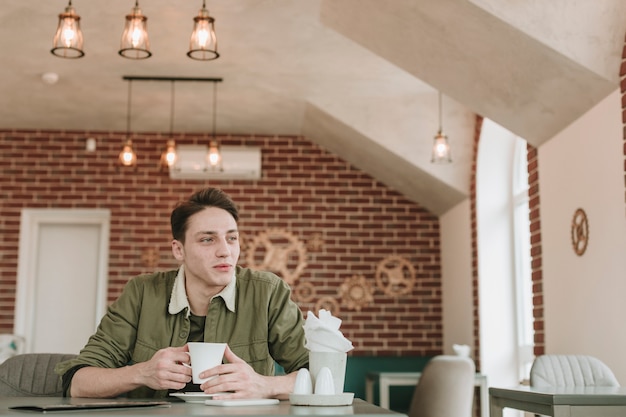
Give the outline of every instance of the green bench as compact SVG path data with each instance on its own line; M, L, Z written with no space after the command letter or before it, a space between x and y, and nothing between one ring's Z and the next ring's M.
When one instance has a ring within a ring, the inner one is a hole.
M344 392L354 392L356 398L365 399L365 386L366 374L369 372L421 372L426 364L432 357L428 356L393 356L355 356L349 355L347 359L345 383L344 388ZM415 387L404 386L390 387L390 406L391 410L407 413L413 393ZM377 381L374 385L374 403L379 405L378 384Z

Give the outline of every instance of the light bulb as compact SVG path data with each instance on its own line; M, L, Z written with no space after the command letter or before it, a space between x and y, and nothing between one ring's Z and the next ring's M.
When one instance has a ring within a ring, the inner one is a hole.
M130 166L135 165L136 161L136 155L132 147L132 140L128 139L126 142L119 156L120 163L125 166Z
M62 33L62 41L63 45L67 48L71 47L74 40L76 36L76 33L73 27L71 27L71 26L73 22L70 22L69 19L66 19L65 27Z
M178 155L177 154L175 146L175 141L173 140L168 140L165 152L163 155L163 164L169 167L171 167L176 163Z
M137 27L137 23L134 23L133 26L131 34L131 43L134 48L136 48L141 44L143 39L142 32L141 28Z
M215 168L219 166L221 162L221 155L216 141L211 141L208 153L207 158L209 165L213 168Z

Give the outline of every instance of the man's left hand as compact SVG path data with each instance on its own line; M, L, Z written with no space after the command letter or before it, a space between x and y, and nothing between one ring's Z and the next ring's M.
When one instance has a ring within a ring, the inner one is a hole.
M228 345L225 351L224 357L228 363L219 365L203 372L200 375L201 378L213 378L203 383L200 388L207 394L225 393L212 398L217 399L256 398L275 398L284 394L289 394L293 388L294 377L277 384L275 384L270 381L276 378L284 379L284 377L270 377L261 375L255 372L251 366L232 352ZM288 391L285 393L280 393L281 389L275 390L278 387Z

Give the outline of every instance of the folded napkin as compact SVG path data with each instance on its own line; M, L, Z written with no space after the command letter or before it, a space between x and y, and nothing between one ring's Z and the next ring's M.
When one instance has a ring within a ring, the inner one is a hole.
M472 348L468 345L462 344L453 344L453 349L456 355L465 357L469 357L471 349Z
M342 321L339 318L332 316L331 312L324 309L318 311L319 318L312 312L308 311L306 320L304 325L305 337L305 346L309 351L324 352L347 352L353 349L353 345L348 339L344 337L342 333L339 329Z

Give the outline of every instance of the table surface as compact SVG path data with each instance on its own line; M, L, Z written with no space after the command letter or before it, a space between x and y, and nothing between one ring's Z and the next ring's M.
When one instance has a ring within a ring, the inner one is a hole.
M513 388L499 388L493 387L489 388L489 393L492 398L496 398L534 403L548 405L626 405L626 387L548 387L540 388L524 386Z
M237 406L225 407L209 406L199 403L171 402L171 406L167 407L131 408L98 410L70 411L56 411L44 414L59 417L86 417L112 416L121 417L156 416L250 416L262 417L283 416L309 416L342 417L348 415L372 417L406 417L406 415L387 410L356 398L351 406L294 406L285 400L276 405L250 406ZM47 397L6 397L0 399L0 415L21 415L22 417L26 414L34 415L43 414L39 412L12 410L10 406L66 404L70 403L105 402L114 400ZM128 401L126 398L119 401Z

